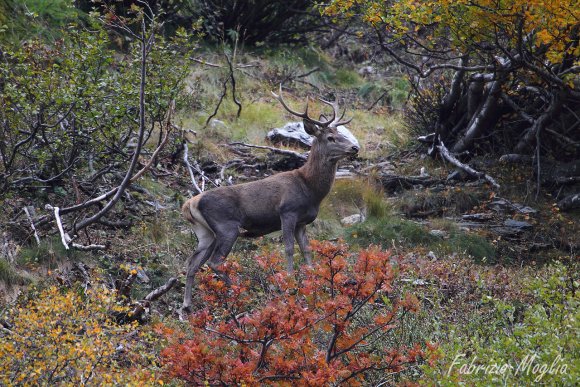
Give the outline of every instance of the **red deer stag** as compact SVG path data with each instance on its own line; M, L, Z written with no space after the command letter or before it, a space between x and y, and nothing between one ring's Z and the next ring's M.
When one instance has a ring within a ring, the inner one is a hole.
M282 91L280 86L280 95L271 92L288 112L303 119L304 128L308 134L315 136L307 162L299 169L280 173L257 181L231 186L223 186L200 194L186 201L182 208L183 216L193 224L193 229L198 239L198 246L189 261L182 311L189 312L195 274L206 261L212 270L229 285L229 277L218 268L230 252L239 235L255 238L282 229L288 271L293 272L294 238L296 240L307 263L311 265L311 254L304 226L314 221L318 214L320 203L329 192L334 181L338 161L348 156L356 155L360 147L337 131L337 127L351 121L342 119L345 113L338 117L338 104L320 100L333 108L332 118L328 120L322 116L320 121L308 117L308 98L304 113L296 112L289 108L281 96Z

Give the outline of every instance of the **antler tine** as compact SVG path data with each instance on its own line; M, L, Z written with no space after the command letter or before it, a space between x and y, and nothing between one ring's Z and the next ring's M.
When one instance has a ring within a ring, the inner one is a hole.
M324 121L316 120L308 116L308 106L309 98L307 97L306 107L304 113L300 113L293 110L287 105L283 99L282 94L282 84L280 84L279 89L279 95L271 91L272 95L278 100L287 111L296 116L308 120L313 123L322 127L326 127L331 124L335 117L329 121Z
M300 113L293 110L287 105L283 99L282 94L282 84L280 84L279 91L279 95L273 92L274 91L271 92L274 97L278 100L287 111L294 115L302 118L309 119L307 115L308 109L308 98L306 108L304 113Z
M321 98L319 98L320 101L332 107L333 109L333 114L332 118L323 126L328 126L332 124L336 119L338 108L338 106L337 101L331 102L325 100Z
M344 117L346 113L346 106L343 110L343 111L341 115L338 120L339 123Z
M346 106L344 109L342 113L338 119L336 117L337 113L339 109L338 105L338 101L336 99L334 102L330 102L319 98L320 101L328 105L333 107L333 112L334 116L331 123L329 123L333 125L336 127L350 123L354 117L352 117L343 121L342 120L346 113Z
M337 119L336 125L337 127L341 125L345 125L351 122L354 117L350 117L350 118L343 121L342 120L344 117L346 113L346 107L345 107L342 113L342 114L338 120Z
M336 124L337 127L343 125L345 125L349 123L353 120L354 117L350 117L349 119L342 121L338 121Z

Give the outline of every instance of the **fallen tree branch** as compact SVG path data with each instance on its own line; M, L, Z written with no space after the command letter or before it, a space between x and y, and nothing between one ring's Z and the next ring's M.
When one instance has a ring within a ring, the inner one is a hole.
M31 225L31 229L33 230L34 236L38 246L39 244L40 246L40 240L32 218L27 207L25 206L23 207L24 211L29 220Z
M156 300L162 296L166 293L177 283L177 279L175 277L171 277L165 284L149 293L143 300L151 302Z
M130 311L125 313L121 313L116 316L117 321L123 322L140 321L144 321L144 316L149 310L150 306L152 302L158 299L172 289L177 282L177 280L175 277L171 277L165 284L157 288L149 293L143 300L135 302Z
M82 251L89 251L106 250L108 246L104 245L94 244L87 245L83 245L76 243L72 243L71 246L76 249Z
M68 244L71 240L70 236L64 231L64 229L60 215L60 210L58 206L53 207L52 205L48 204L44 207L50 211L54 211L54 215L58 228L61 237L61 241L66 250L70 250L69 244Z
M531 156L523 154L503 154L499 159L500 162L505 163L518 163L523 164L530 163L534 160Z
M223 66L221 65L206 61L202 59L195 58L191 58L191 60L195 62L209 67L218 68L223 68ZM249 68L256 67L260 67L260 65L256 63L257 64L248 63L250 64L236 64L235 67L237 69Z
M303 160L307 160L307 155L302 154L294 151L281 149L268 146L254 145L241 142L234 142L226 144L231 147L236 146L241 146L251 148L263 149L271 151L271 152L283 155L295 157Z
M429 134L417 137L416 140L422 143L431 144L433 143L435 138L436 138L436 132L435 134L434 132Z
M380 179L382 185L387 191L391 192L397 190L397 188L408 189L414 187L412 186L421 185L426 187L444 182L440 179L436 179L432 177L428 176L403 176L388 174L381 174Z
M578 208L580 208L580 193L575 193L577 194L569 195L567 196L558 202L558 206L562 211L566 211Z
M204 190L205 184L206 181L210 183L215 187L219 187L219 184L215 182L205 175L205 173L201 168L197 162L198 161L194 161L194 163L193 167L201 177L202 179L202 191Z
M442 157L449 162L462 170L470 175L478 178L482 178L491 184L494 188L499 189L500 185L490 176L482 172L477 171L471 167L461 162L454 156L450 152L445 146L442 141L437 147Z
M184 153L183 160L186 167L190 175L191 180L194 188L195 189L197 194L199 194L203 192L203 191L199 186L196 181L191 165L188 158L188 148L187 141L184 141Z
M282 84L286 84L289 82L299 82L313 86L318 89L319 88L315 86L311 83L307 81L301 79L301 78L305 78L314 73L320 70L320 67L315 67L315 68L307 72L302 74L294 75L291 74L285 77L281 82Z
M553 179L552 180L555 184L562 185L568 185L580 183L580 176L560 176Z
M231 185L231 178L226 180L225 175L225 170L234 166L240 165L244 163L244 160L240 159L234 159L227 162L227 163L223 165L220 171L220 179L222 182L226 182L226 184Z

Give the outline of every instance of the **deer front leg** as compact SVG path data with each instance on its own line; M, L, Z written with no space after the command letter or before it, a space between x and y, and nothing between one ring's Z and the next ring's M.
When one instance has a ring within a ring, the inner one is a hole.
M239 235L239 230L237 222L230 224L221 224L215 228L216 230L216 239L217 241L215 249L212 256L208 262L208 266L225 282L228 287L231 286L231 281L225 272L218 267L223 263L233 247Z
M283 239L285 247L285 252L287 263L287 269L289 273L294 273L294 264L293 260L294 250L294 237L297 219L296 221L296 216L289 214L285 214L281 216L281 218Z
M310 248L308 239L306 233L306 225L297 225L295 232L295 237L301 251L308 265L312 267L312 253Z

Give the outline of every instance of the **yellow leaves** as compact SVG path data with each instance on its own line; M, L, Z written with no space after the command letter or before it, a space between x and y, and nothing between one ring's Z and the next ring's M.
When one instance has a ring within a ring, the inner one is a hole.
M425 45L442 34L450 38L456 49L463 49L475 42L492 41L496 38L509 39L514 45L523 36L534 35L535 46L550 45L545 54L546 59L553 63L560 63L568 46L572 52L577 45L570 45L580 14L577 0L546 1L530 0L495 1L491 0L436 0L428 1L406 0L395 0L387 3L377 0L334 0L325 6L321 6L321 12L333 16L352 17L356 14L362 14L362 21L375 27L382 25L395 38L404 39L405 35L411 33L415 39L421 40ZM431 27L436 22L439 28L434 33L435 37L418 36L423 27ZM357 5L356 12L352 12Z
M537 39L537 43L538 45L543 44L549 44L552 40L553 39L551 34L545 29L543 29L536 34Z
M117 363L116 349L118 345L126 346L126 334L136 327L130 324L121 326L111 320L110 311L114 306L119 309L109 291L102 289L90 291L83 295L73 291L62 291L56 287L51 287L41 292L26 305L8 310L8 318L13 326L11 334L0 336L0 385L9 385L15 382L22 385L48 385L56 383L65 384L88 384L103 385L130 384L132 379L129 371L120 367Z
M134 2L130 7L131 11L136 12L134 13L138 13L142 11L142 8L137 5Z

